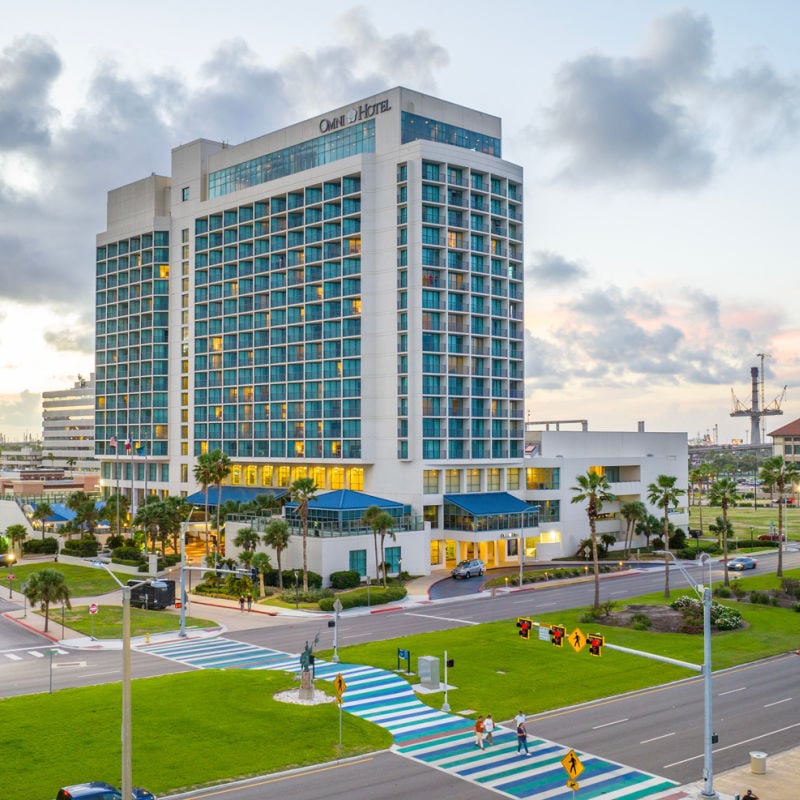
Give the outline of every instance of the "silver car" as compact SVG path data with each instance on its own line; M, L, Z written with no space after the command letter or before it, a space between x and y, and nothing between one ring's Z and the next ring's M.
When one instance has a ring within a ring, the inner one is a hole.
M484 576L486 569L484 562L478 559L460 561L452 571L451 569L451 574L454 579L461 578L470 578L474 575Z

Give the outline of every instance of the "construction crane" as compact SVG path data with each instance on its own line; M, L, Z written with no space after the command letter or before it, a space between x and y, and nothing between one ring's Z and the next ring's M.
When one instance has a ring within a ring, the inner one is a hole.
M750 445L762 444L761 417L784 414L781 407L788 386L783 387L783 392L768 405L765 403L764 386L764 359L772 357L767 353L758 353L761 363L760 405L759 401L759 367L750 368L751 378L751 405L748 409L735 395L733 388L731 390L733 410L729 416L736 417L746 416L750 418L751 424Z

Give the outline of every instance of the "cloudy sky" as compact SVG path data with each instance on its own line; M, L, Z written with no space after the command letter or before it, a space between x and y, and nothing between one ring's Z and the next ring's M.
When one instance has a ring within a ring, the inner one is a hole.
M168 174L170 147L200 137L239 142L396 85L407 86L503 117L504 158L524 165L526 181L527 413L530 420L587 418L594 430L634 430L639 419L650 429L716 435L721 443L749 436L749 419L731 417L731 389L749 407L750 371L766 353L765 397L771 403L788 384L783 417L770 417L767 431L800 416L800 329L797 299L800 93L800 5L790 0L694 2L684 6L650 0L483 1L375 0L365 5L307 0L303 3L186 0L121 2L42 0L17 6L0 28L0 432L9 439L40 432L41 391L67 387L93 369L94 234L105 228L106 190L153 173Z

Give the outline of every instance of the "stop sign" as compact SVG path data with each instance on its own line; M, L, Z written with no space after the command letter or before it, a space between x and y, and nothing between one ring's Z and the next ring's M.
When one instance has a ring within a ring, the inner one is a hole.
M8 574L7 578L9 581L13 581L15 578L16 577L12 574Z
M89 606L89 613L92 614L96 614L98 610L98 608L97 604L93 603L92 602Z

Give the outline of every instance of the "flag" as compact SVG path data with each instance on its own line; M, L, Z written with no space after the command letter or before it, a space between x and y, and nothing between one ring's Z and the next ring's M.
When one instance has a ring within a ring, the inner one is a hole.
M124 445L126 453L130 453L132 449L132 444L129 436L125 441Z
M137 445L136 450L136 454L139 456L146 456L147 454L147 450L146 445Z
M109 440L108 442L109 446L116 449L117 445L117 440L116 436L112 435Z

